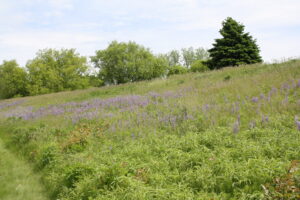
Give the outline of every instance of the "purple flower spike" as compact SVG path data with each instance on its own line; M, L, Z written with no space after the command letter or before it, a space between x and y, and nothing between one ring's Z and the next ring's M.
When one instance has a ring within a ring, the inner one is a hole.
M269 122L269 117L267 116L265 116L265 122Z
M233 124L233 128L232 131L235 135L236 134L239 132L239 127L240 129L239 124L239 122L237 121Z
M267 116L262 115L261 123L264 124L268 123L269 121L269 117Z
M300 132L300 121L297 121L296 124L298 132L299 130Z
M255 103L259 101L259 98L257 97L253 97L252 99L252 103L253 102Z
M298 121L298 116L295 116L295 123L298 131L299 130L300 132L300 121Z
M299 89L300 85L300 78L297 82L297 86Z
M260 94L260 98L263 99L264 99L265 95L264 97L264 94Z

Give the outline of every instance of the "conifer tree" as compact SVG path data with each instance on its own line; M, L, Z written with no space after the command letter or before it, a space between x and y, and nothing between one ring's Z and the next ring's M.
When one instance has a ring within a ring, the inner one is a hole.
M262 58L261 57L259 48L256 43L256 40L252 38L249 34L244 32L244 26L236 21L230 17L229 17L222 22L222 28L220 31L220 33L224 38L216 39L212 49L209 50L210 55L211 59L209 63L211 68L218 69L227 66L236 66L244 64L250 64L262 62Z

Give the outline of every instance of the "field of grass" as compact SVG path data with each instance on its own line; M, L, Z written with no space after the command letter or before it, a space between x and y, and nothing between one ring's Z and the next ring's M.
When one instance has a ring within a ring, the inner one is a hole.
M43 186L38 182L39 178L38 176L34 174L26 162L20 158L17 157L6 149L4 145L0 139L0 199L3 200L46 200L47 198L43 195L44 191L43 190Z
M222 70L174 76L164 79L91 89L0 101L0 136L11 150L33 164L35 172L41 174L43 184L51 199L69 200L89 200L120 199L129 200L158 199L190 200L195 199L300 199L300 172L299 168L300 152L300 61L295 60L277 64L264 64L226 68Z

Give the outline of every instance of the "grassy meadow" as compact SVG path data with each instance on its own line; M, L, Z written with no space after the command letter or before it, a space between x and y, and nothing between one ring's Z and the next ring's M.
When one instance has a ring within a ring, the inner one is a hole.
M273 64L260 64L236 67L229 67L214 71L176 75L163 79L96 88L0 101L0 137L11 152L26 159L33 167L34 172L40 176L42 184L50 199L69 200L114 200L121 199L126 200L171 199L175 200L260 199L300 199L300 111L300 60L293 60L288 62Z

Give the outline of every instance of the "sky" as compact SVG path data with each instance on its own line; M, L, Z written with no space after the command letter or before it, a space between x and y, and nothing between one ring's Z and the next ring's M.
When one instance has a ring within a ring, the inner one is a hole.
M186 48L191 46L195 48L201 47L210 49L215 39L221 37L219 33L222 21L229 16L245 25L245 31L250 33L256 40L260 48L263 59L268 62L289 58L300 57L300 0L0 0L0 63L4 60L16 59L21 66L25 65L28 60L34 58L38 50L49 48L75 48L82 56L94 56L96 50L105 49L113 39L121 42L134 41L151 49L154 54L166 53L174 49Z

